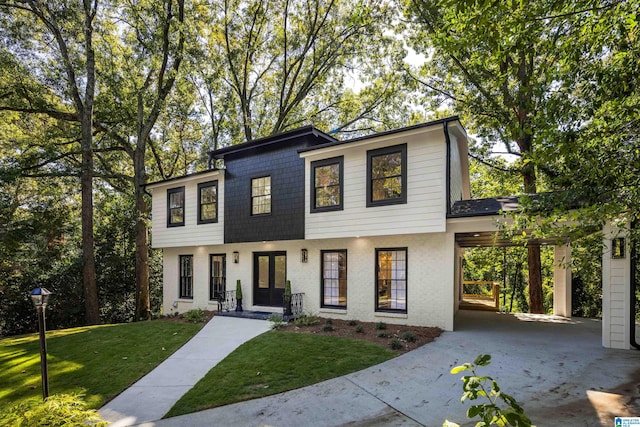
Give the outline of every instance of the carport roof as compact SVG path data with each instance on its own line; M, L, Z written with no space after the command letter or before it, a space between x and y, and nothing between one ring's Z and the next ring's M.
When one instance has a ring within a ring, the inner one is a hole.
M518 210L519 206L519 198L516 196L504 196L504 197L464 200L459 200L454 203L449 214L446 216L449 218L474 217L478 216L495 215L505 212Z

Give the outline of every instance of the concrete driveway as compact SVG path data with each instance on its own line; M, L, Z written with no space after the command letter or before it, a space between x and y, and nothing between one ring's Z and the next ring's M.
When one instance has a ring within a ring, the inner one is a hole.
M146 424L151 427L226 425L231 426L441 426L445 418L463 425L476 425L466 420L465 413L469 403L460 403L461 385L460 377L449 374L451 367L473 360L479 353L492 354L492 364L479 372L494 377L504 391L514 396L524 407L526 413L537 426L612 426L614 416L640 416L640 352L633 350L616 350L601 348L601 321L589 319L567 319L538 315L515 315L484 312L461 311L456 318L456 332L445 333L434 342L387 362L353 374L282 394Z

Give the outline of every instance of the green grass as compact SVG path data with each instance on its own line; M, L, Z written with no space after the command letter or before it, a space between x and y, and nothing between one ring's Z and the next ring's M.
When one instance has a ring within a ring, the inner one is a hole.
M107 401L155 367L181 346L200 329L202 325L156 321L125 324L85 327L47 332L49 386L51 394L84 392L88 408L99 408ZM32 399L40 400L42 395L38 334L0 339L0 407Z
M390 359L397 355L393 351L369 342L337 337L293 333L280 331L270 331L242 345L215 367L174 405L166 417L175 416L227 404L270 395L298 388L363 369Z

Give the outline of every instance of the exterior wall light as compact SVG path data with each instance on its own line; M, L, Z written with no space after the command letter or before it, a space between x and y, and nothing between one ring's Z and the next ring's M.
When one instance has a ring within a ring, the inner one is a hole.
M44 288L36 288L31 291L30 296L33 302L37 312L39 329L40 349L41 368L42 386L43 400L46 400L49 396L48 372L47 365L46 335L45 337L46 327L45 312L51 292Z
M625 243L625 238L621 237L613 238L611 242L611 247L612 259L626 259L625 248L626 244Z
M238 251L234 251L233 254L233 262L237 264L238 262L239 264L239 253Z
M304 248L302 249L301 250L301 262L303 263L307 263L308 261L308 250Z

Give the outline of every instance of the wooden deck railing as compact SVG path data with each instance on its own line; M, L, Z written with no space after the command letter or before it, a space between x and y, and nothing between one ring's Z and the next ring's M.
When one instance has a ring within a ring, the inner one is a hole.
M500 295L500 286L498 283L491 281L463 281L463 301L470 303L474 300L479 302L492 301L493 305L491 308L499 309L500 305L499 299ZM486 305L486 303L482 305Z

